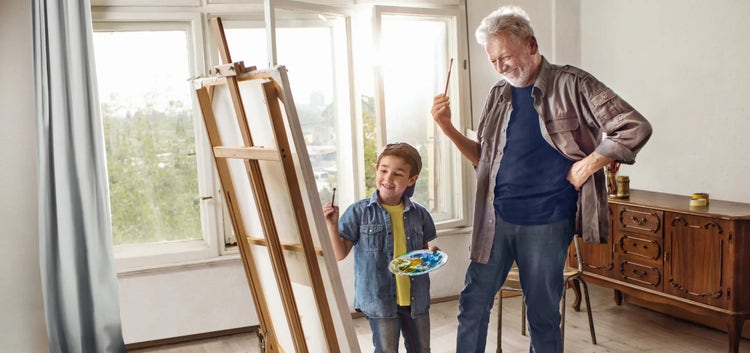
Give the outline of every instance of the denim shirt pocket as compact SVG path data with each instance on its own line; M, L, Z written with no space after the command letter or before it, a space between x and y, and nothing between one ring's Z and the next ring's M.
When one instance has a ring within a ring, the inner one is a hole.
M409 243L411 246L411 250L418 250L423 248L424 242L424 233L422 227L418 226L412 226L410 233L406 235L409 239Z
M363 250L368 251L380 251L383 249L385 242L385 226L382 224L368 224L360 226L360 239L359 243L363 246Z

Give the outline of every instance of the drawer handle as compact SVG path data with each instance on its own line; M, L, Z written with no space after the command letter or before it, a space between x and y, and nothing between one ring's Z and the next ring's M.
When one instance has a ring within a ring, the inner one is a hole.
M646 223L647 221L647 219L645 218L640 218L633 216L631 216L631 220L634 221L632 222L638 225L642 225Z

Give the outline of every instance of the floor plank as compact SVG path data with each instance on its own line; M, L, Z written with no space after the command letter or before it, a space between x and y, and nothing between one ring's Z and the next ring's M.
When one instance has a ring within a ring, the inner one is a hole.
M579 313L567 308L565 351L579 353L722 353L729 351L726 333L678 319L626 303L621 306L614 305L611 289L591 285L590 290L596 334L598 345L591 344L585 307ZM258 353L257 341L254 332L165 346L133 350L128 350L131 353ZM432 353L455 353L457 301L449 301L431 305ZM528 337L520 335L520 297L504 298L503 319L503 353L528 353ZM372 352L370 330L365 318L355 320L356 331L362 352ZM493 310L488 337L487 352L496 352L497 305ZM750 353L750 340L743 339L740 344L740 353ZM574 295L569 290L568 296L571 301Z

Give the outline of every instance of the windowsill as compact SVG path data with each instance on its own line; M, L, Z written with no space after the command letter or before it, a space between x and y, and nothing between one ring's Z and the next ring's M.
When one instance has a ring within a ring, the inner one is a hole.
M139 268L130 268L118 271L117 276L119 278L131 277L148 274L155 274L189 270L196 268L208 267L218 265L235 262L241 263L240 254L237 252L232 253L205 259L187 261L175 263L153 266L146 266Z
M457 227L441 229L438 229L437 232L438 237L445 236L454 236L471 235L473 227L468 226L470 227Z
M241 258L239 252L230 250L227 254L204 259L184 261L167 264L155 265L136 267L118 270L117 277L119 278L136 277L141 275L158 274L188 270L197 268L201 268L230 263L241 263ZM471 235L472 227L455 227L436 230L439 237L462 236Z
M142 243L119 245L114 247L115 259L125 259L172 254L182 253L190 251L202 251L208 249L208 244L203 240L187 240L183 241L169 241L146 243Z

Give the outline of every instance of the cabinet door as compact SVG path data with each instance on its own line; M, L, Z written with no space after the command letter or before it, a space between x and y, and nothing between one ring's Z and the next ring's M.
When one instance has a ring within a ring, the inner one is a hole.
M594 273L609 277L611 277L613 272L614 266L612 247L613 240L612 223L610 221L610 238L608 243L599 244L580 242L580 248L583 268L584 272ZM569 249L569 265L573 267L577 267L577 263L575 257L575 250L572 243ZM614 205L609 205L610 220L612 220L613 209Z
M728 303L728 294L731 265L730 267L728 236L730 228L729 222L723 220L677 213L667 212L666 217L665 252L665 279L664 292L699 302L727 309Z

